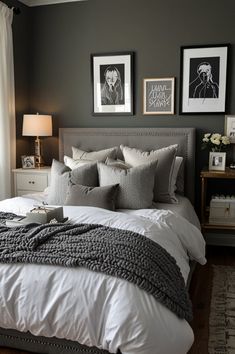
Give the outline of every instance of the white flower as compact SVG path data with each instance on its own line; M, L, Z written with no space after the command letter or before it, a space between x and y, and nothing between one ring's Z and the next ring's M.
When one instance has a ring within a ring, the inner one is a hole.
M212 144L219 145L220 145L221 141L220 142L221 136L221 134L215 133L214 135L213 133L210 139L212 143Z
M222 138L222 144L226 145L230 144L230 140L229 137L225 136L222 136L221 140Z
M208 138L207 139L210 137L211 133L206 133L205 135L204 133L204 138Z
M208 141L209 143L209 139L206 137L205 136L202 140L202 141L207 143Z

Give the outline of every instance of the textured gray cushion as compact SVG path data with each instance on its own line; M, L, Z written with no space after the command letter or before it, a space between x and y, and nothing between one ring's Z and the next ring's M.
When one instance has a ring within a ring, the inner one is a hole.
M138 166L150 161L158 161L156 169L155 181L154 192L154 201L158 202L171 203L174 201L171 198L171 186L172 174L178 145L173 145L163 148L156 150L148 151L144 151L126 146L120 145L124 158L125 162L133 167Z
M107 149L96 151L87 152L82 150L75 147L72 147L72 157L73 159L77 159L97 161L103 162L105 161L107 157L114 158L116 158L118 147L114 147Z
M51 183L49 188L48 203L55 205L63 205L65 201L67 193L68 188L70 183L77 184L82 184L88 186L98 186L98 179L97 166L96 161L77 168L73 170L66 166L62 163L54 159L52 163L51 174Z
M119 185L118 184L114 185L99 187L90 187L76 184L78 185L70 185L67 193L67 197L64 205L88 206L98 207L110 210L115 210L115 203Z
M107 165L103 163L98 163L98 168L99 180L100 186L104 186L119 183L119 194L118 192L116 207L126 209L138 209L147 208L151 207L153 198L153 193L154 179L157 162L152 162L146 164L128 169L122 169Z

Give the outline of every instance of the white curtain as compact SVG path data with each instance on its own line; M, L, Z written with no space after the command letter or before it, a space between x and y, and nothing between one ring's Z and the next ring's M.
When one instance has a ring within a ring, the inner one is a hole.
M16 143L15 120L15 100L14 77L13 52L12 26L13 14L13 10L8 8L9 7L0 1L0 200L11 197L12 191L12 174L11 170L15 167L16 156Z

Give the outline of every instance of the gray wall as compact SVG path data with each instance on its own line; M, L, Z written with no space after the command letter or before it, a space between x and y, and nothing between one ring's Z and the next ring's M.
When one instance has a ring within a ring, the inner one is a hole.
M54 137L45 139L45 153L46 161L50 163L52 157L58 157L57 141L58 127L153 127L158 126L187 127L192 126L197 128L197 178L200 168L207 162L208 154L200 151L200 140L203 133L208 132L223 132L224 126L224 115L179 115L180 47L186 45L220 44L231 43L230 59L228 69L228 105L227 114L235 114L235 93L234 22L235 4L234 0L219 1L203 0L168 0L164 1L150 0L89 0L87 1L36 7L30 9L30 46L31 60L29 65L30 73L28 79L30 91L29 108L30 112L52 113L54 122ZM90 64L90 53L115 52L118 51L135 51L135 116L119 116L95 117L91 115L92 99ZM176 114L172 116L143 116L142 111L142 79L150 77L172 77L176 77Z

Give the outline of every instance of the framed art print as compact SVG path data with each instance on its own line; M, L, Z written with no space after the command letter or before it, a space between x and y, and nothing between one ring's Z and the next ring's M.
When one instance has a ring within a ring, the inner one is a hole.
M170 114L174 114L174 78L151 78L143 80L143 114L148 115Z
M235 144L235 115L233 116L225 116L225 130L224 134L230 138L230 143Z
M98 54L91 54L92 74L93 107L93 115L133 115L133 52L124 52L122 53Z
M181 114L220 113L225 113L226 104L227 67L229 44L225 45L198 46L188 47L181 47L181 101L180 112Z
M224 152L210 152L209 157L209 170L223 171L225 170L226 160L226 153Z
M36 166L36 157L33 155L27 156L29 155L23 155L22 157L21 155L22 167L22 168L27 169L35 168Z

